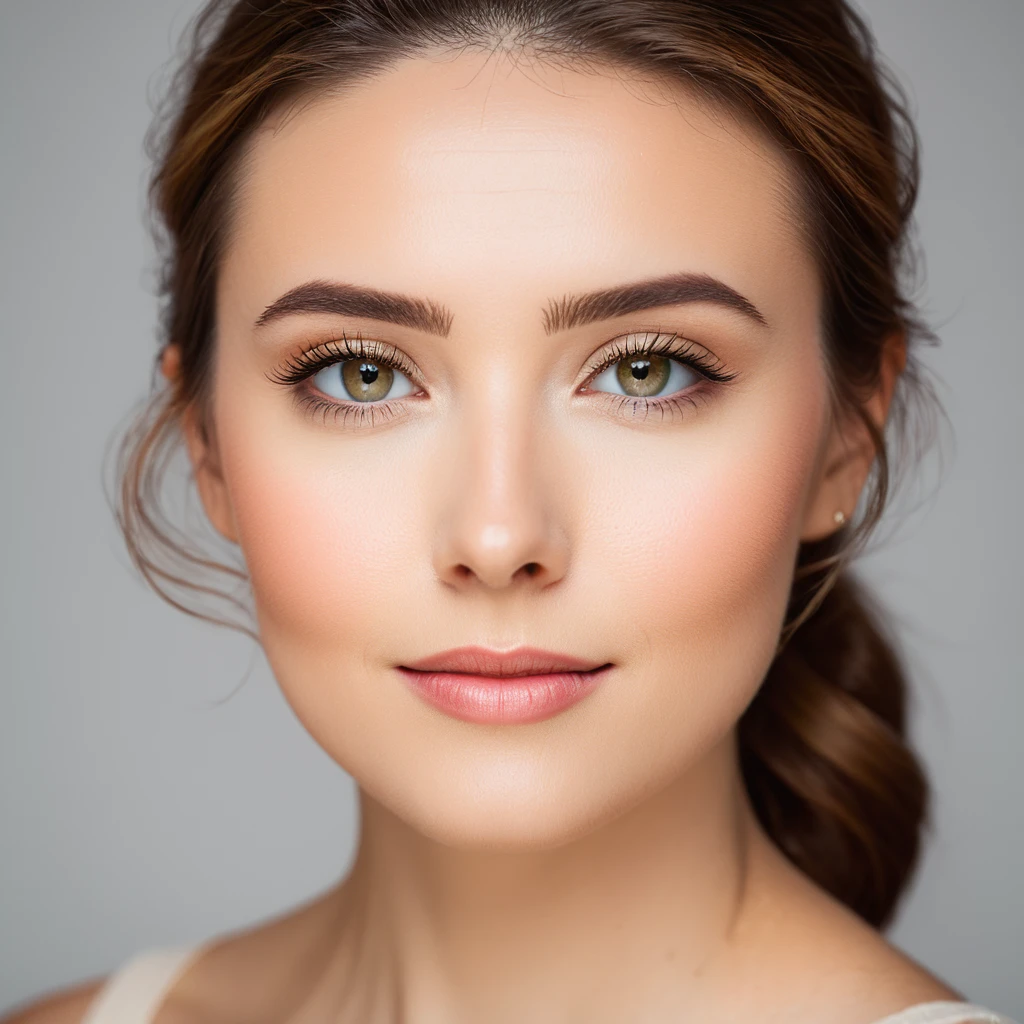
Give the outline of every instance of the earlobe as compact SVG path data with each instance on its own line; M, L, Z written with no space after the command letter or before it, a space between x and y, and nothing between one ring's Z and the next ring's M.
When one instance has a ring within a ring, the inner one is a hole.
M160 356L160 367L162 374L171 386L177 386L181 370L181 351L179 345L172 343L165 346Z
M185 404L180 422L199 495L205 511L212 525L226 540L238 543L237 530L227 487L220 466L212 431L203 423L195 404ZM165 346L160 356L160 370L170 386L176 390L181 387L182 357L180 345L172 342Z
M833 427L828 450L817 486L808 506L800 539L804 543L823 540L850 521L874 459L874 448L866 428L859 424L861 429L853 432L849 426L844 432L837 426Z
M200 421L197 411L191 406L182 414L182 427L197 489L204 509L212 525L224 538L238 544L238 533L228 487L220 467L214 435Z
M877 453L874 441L867 426L859 416L851 414L844 425L834 424L821 477L808 508L801 538L802 542L820 541L850 522ZM863 406L864 413L880 432L884 429L896 383L907 362L906 335L901 331L893 334L886 341L881 364L878 385Z

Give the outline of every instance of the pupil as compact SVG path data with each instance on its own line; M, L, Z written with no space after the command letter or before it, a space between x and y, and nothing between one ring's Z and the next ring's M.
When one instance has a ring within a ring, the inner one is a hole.
M360 372L362 380L364 384L371 384L375 382L379 374L377 366L371 363L362 363L360 366Z
M648 376L651 364L649 360L634 360L631 364L632 373L635 379L642 380Z

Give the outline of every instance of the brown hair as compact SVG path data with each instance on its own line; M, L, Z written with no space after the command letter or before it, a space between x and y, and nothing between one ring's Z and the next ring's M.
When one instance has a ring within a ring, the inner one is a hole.
M787 623L765 682L738 724L742 769L756 814L776 844L806 873L876 927L888 922L915 865L927 803L927 781L905 738L906 683L893 640L882 631L881 615L846 567L887 507L892 457L885 434L902 450L912 436L908 413L939 406L916 355L920 341L933 341L904 291L913 263L909 234L918 181L918 140L899 87L881 66L868 28L843 0L208 0L186 38L187 52L152 136L155 164L150 192L163 254L163 343L181 347L180 373L174 387L158 389L125 436L120 450L118 516L135 564L160 594L189 613L250 629L202 610L186 599L192 594L219 595L243 610L245 573L210 556L160 509L161 480L178 441L181 413L204 406L214 335L214 288L235 170L245 143L269 111L304 93L374 77L404 57L457 48L518 50L575 67L615 67L678 83L755 121L794 164L823 281L823 332L834 410L860 415L877 450L860 520L799 551ZM883 433L865 415L860 401L878 382L887 338L903 335L908 350Z

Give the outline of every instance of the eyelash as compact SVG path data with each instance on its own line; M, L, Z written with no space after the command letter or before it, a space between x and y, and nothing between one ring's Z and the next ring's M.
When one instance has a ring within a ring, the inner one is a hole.
M282 367L267 376L274 382L295 389L299 403L313 414L335 423L371 426L391 420L398 414L397 406L408 397L391 401L344 403L322 397L302 385L322 369L350 359L369 359L401 371L416 385L418 380L415 370L399 350L388 344L356 334L351 338L343 333L341 340L335 339L296 354ZM606 392L588 392L611 402L617 411L629 406L628 418L645 418L653 410L660 410L663 416L676 414L707 399L711 390L734 379L736 375L726 371L719 361L699 349L693 342L678 335L667 335L646 333L629 335L611 342L598 361L587 367L588 375L583 390L608 367L638 354L671 357L694 371L703 379L695 385L662 399L617 395Z
M415 370L399 350L388 344L356 335L351 338L344 334L340 340L332 340L295 355L281 368L269 375L271 380L282 385L295 388L299 403L312 414L322 416L324 423L332 416L334 423L371 426L388 421L398 413L395 408L402 400L385 401L370 403L343 403L321 397L301 385L321 370L337 363L352 359L366 359L381 363L402 372L415 384L418 379Z
M664 398L648 398L613 394L606 392L591 392L612 405L613 411L624 411L630 419L645 419L653 411L660 412L663 419L680 414L688 407L695 407L707 400L714 389L736 378L736 374L725 370L722 363L698 347L691 341L676 334L653 334L654 341L649 341L651 333L625 335L612 341L596 363L589 366L586 387L608 367L636 355L659 355L671 358L694 370L701 379L698 383Z

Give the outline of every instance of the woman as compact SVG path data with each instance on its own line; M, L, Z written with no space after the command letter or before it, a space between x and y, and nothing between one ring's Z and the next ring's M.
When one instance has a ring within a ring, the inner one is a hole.
M959 994L882 938L916 862L928 788L904 734L905 679L895 650L848 566L886 506L892 448L907 439L911 411L932 400L917 354L928 335L906 295L907 241L917 184L916 135L864 27L842 0L246 0L210 2L200 16L157 163L152 192L166 239L164 386L124 447L121 520L138 567L173 604L214 617L188 596L240 603L236 582L251 584L258 638L287 699L315 741L359 783L361 834L354 868L331 891L273 921L187 949L144 952L109 978L34 1005L18 1021L504 1022L741 1021L848 1024L1006 1021ZM177 542L154 505L165 454L184 437L209 522L244 557L244 576Z

